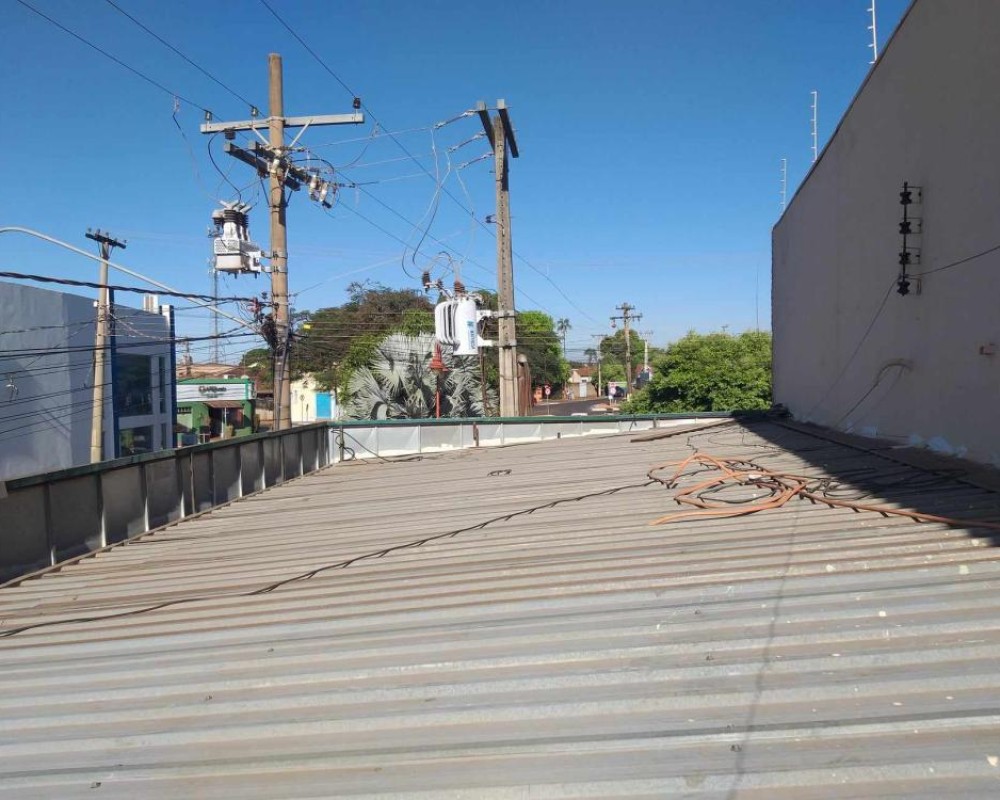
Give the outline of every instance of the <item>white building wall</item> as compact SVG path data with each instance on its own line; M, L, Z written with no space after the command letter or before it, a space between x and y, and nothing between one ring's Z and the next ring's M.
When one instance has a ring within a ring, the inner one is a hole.
M0 481L89 463L91 424L95 311L93 299L33 287L0 282ZM167 320L161 316L116 305L119 353L154 356L152 413L120 420L120 428L147 426L153 428L156 449L172 446L172 380ZM105 433L105 450L108 458L113 456L114 432L109 410ZM163 360L163 384L158 369Z
M290 387L291 399L290 417L293 424L302 424L314 422L316 418L315 397L315 382L311 374L307 374L292 382Z
M1000 27L1000 3L995 0L917 0L773 233L774 395L798 418L837 428L931 446L984 461L1000 462L1000 424L995 417L1000 395L1000 354L991 355L993 343L1000 349L1000 250L915 282L905 298L894 291L901 240L899 192L904 179L923 188L923 204L911 207L911 214L923 218L923 235L911 238L910 247L920 247L922 263L910 267L911 272L935 269L1000 245L1000 153L996 132L1000 123L1000 52L995 39Z

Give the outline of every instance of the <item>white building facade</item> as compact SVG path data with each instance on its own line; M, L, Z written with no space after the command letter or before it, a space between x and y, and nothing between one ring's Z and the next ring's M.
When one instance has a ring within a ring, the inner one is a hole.
M319 421L339 418L340 414L335 392L320 389L313 374L307 373L291 383L291 420L293 424L304 424Z
M1000 225L1000 150L995 132L1000 124L1000 52L995 39L1000 26L1000 3L995 0L915 1L773 232L774 399L800 420L1000 464L1000 427L995 416L1000 397ZM903 182L910 186L912 204L904 208L911 233L903 241ZM907 272L900 294L902 266Z
M93 299L34 287L0 282L0 481L89 463L93 404L95 320L96 311ZM172 447L175 410L174 391L174 352L170 307L162 307L155 313L114 305L114 344L110 352L104 390L104 459Z

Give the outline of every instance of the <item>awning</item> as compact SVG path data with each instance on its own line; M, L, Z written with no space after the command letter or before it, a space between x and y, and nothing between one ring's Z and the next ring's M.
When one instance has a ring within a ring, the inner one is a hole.
M242 401L232 400L209 400L205 401L200 401L210 408L223 409L241 409L243 405Z

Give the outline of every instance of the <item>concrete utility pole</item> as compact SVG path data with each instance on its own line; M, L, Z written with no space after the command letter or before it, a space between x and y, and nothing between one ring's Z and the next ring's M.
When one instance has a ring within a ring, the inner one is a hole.
M618 320L622 320L626 344L626 388L627 396L631 394L633 379L633 370L631 354L631 341L630 337L631 329L631 323L641 319L643 315L634 313L635 307L625 302L615 309L621 311L621 315L611 317L612 325Z
M596 352L598 367L598 372L597 395L600 396L604 394L604 391L602 377L602 362L603 356L601 348L601 344L606 337L602 334L591 334L592 338L597 339L597 345Z
M317 181L317 176L291 163L287 157L293 148L284 145L285 128L302 128L292 146L307 127L364 123L365 116L359 111L361 104L359 97L354 99L354 113L305 117L284 117L282 63L280 54L271 53L268 58L269 88L268 146L253 141L250 149L243 149L226 141L225 152L255 168L260 176L269 176L269 200L271 231L271 290L276 332L275 365L275 415L276 429L291 428L291 393L289 376L290 314L288 299L287 242L286 214L287 200L285 189L296 190L306 183L311 191L321 186L320 201L324 203L330 184ZM256 117L257 109L251 109L253 119L233 122L207 122L199 129L206 134L223 133L231 141L236 131L252 131L256 134L264 122Z
M519 401L517 387L518 365L516 346L515 306L509 197L509 184L507 148L515 159L520 156L505 100L497 100L497 115L491 119L484 101L477 103L477 111L494 154L495 167L497 242L498 322L500 413L501 417L525 415L526 410Z
M290 318L288 298L286 200L284 189L284 170L279 160L278 167L269 171L270 243L272 253L271 262L271 287L278 346L276 351L275 396L278 402L277 430L291 428L291 399L289 366ZM283 76L281 56L273 53L269 55L269 142L272 151L283 156L284 141Z
M642 335L644 344L644 372L648 373L650 368L649 363L649 341L653 334L653 331L649 330L638 332Z
M117 240L108 234L99 230L93 231L87 229L86 237L99 243L101 262L99 276L100 287L97 301L94 358L93 399L91 439L91 463L100 463L103 459L104 430L103 425L105 398L110 392L106 391L105 383L110 371L106 368L109 339L110 308L108 285L110 252L115 247L126 249L126 242Z

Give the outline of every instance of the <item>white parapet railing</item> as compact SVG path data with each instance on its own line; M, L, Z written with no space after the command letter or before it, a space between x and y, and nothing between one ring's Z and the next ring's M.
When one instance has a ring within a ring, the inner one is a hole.
M662 428L685 426L704 418L704 416L639 416L633 417L552 417L470 420L404 420L331 422L329 451L333 462L444 452L477 447L495 447L573 437L613 435Z

